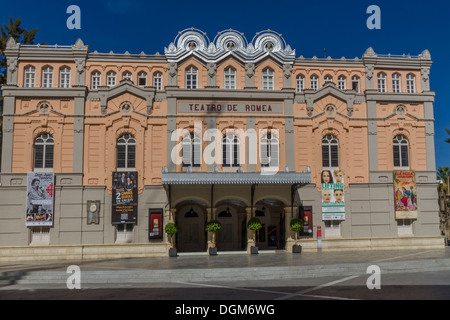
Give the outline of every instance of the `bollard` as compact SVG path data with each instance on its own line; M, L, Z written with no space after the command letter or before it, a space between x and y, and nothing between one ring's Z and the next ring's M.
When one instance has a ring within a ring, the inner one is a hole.
M321 226L318 226L317 229L317 250L320 254L322 251L322 235Z

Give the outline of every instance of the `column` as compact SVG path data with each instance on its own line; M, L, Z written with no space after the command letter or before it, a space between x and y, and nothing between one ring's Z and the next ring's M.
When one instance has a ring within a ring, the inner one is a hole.
M3 101L3 126L2 149L2 155L1 172L6 173L11 173L12 169L13 142L14 115L15 103L15 97L11 96L4 96Z
M247 252L250 253L250 248L253 246L255 246L255 241L253 240L254 234L255 233L251 230L247 230ZM247 219L247 223L248 225L248 221L252 218L252 212L251 207L247 207L246 209L245 207ZM245 227L247 228L247 225ZM255 209L254 207L253 210Z

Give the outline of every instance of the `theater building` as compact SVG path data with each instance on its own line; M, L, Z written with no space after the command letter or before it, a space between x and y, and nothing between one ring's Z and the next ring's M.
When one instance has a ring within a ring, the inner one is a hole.
M303 219L305 228L298 237L305 250L317 250L317 228L321 227L324 250L383 248L439 247L445 244L439 233L438 201L435 166L433 102L436 94L430 90L431 55L426 49L419 56L378 54L370 47L360 58L304 58L288 45L280 34L269 30L257 33L251 41L235 30L224 30L211 39L202 31L192 28L181 31L161 54L100 53L91 50L79 39L73 46L20 45L10 38L5 52L8 64L7 84L2 87L4 99L3 146L0 181L0 246L31 248L96 248L97 252L110 250L111 255L167 254L169 242L163 231L168 221L177 223L176 245L179 252L206 252L211 243L211 234L205 233L205 224L214 218L223 224L217 236L218 251L246 251L255 244L261 250L290 250L294 236L288 225L293 218ZM259 217L263 226L255 236L246 228L250 217Z

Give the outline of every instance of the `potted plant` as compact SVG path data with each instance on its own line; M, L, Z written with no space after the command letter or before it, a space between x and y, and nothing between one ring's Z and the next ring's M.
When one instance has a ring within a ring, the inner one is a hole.
M205 229L206 231L212 233L212 247L209 248L209 254L212 255L217 255L217 249L215 241L216 237L216 232L220 230L222 226L222 225L219 221L215 220L211 220L206 224Z
M253 231L253 241L255 244L255 246L252 246L251 249L251 254L258 254L258 248L256 245L256 238L255 240L256 231L259 231L262 227L262 225L260 219L256 217L252 217L248 222L248 224L247 226L249 230Z
M169 250L169 256L172 257L176 257L177 255L177 250L175 247L175 234L178 230L176 224L172 222L169 222L165 227L165 233L169 236L170 236L171 243L171 247Z
M301 253L302 248L300 244L299 246L297 243L297 235L302 229L303 231L303 220L298 218L296 219L291 220L290 225L290 230L294 232L295 234L295 243L293 246L293 253Z

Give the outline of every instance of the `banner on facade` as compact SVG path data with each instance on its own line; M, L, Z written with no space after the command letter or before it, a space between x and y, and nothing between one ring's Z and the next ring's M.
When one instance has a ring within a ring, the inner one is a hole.
M418 215L417 210L417 193L415 177L415 171L394 171L393 175L394 185L395 209L395 213L396 219L417 219Z
M112 224L137 224L138 190L137 182L138 172L113 172L112 199Z
M26 225L27 227L38 226L53 226L54 208L54 172L27 172L27 193Z
M344 188L344 172L341 170L323 170L321 173L321 182L322 204L322 218L325 222L325 220L345 220L345 211Z

